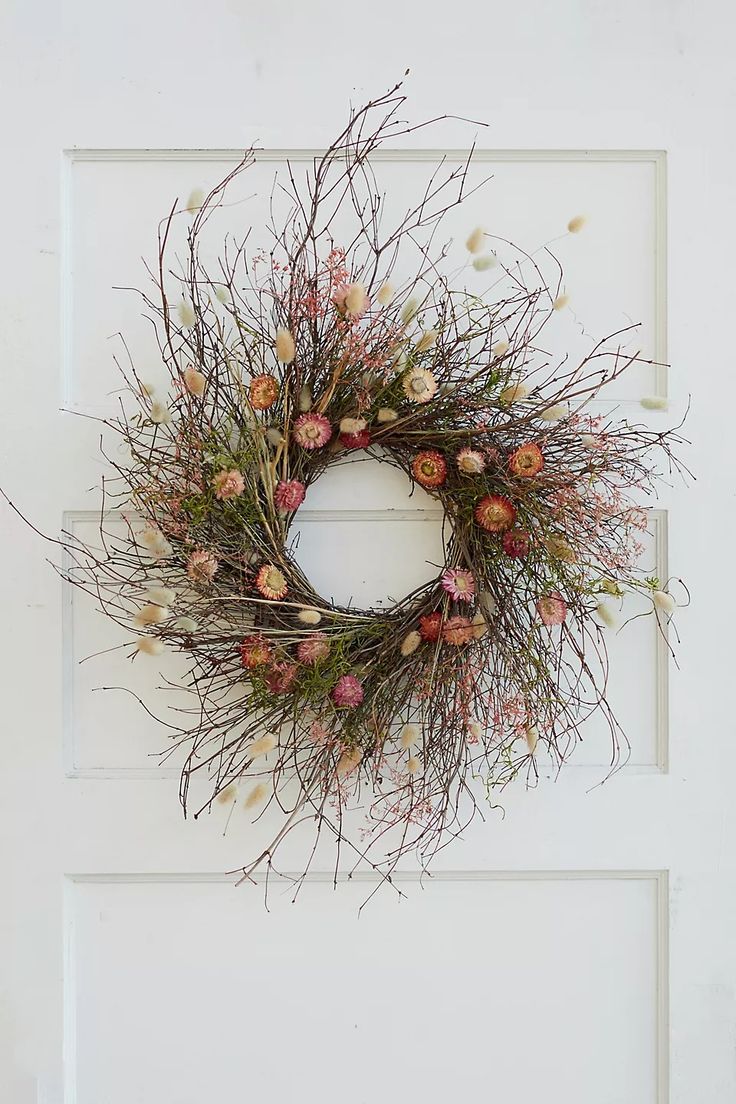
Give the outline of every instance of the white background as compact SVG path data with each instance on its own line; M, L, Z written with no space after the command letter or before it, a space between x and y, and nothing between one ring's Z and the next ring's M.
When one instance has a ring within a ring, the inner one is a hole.
M4 901L0 916L0 1099L13 1104L176 1104L254 1095L276 1102L479 1099L646 1104L733 1100L736 991L731 663L733 508L731 442L733 255L733 16L724 2L525 3L389 4L145 3L40 2L6 7L2 31L3 207L0 483L44 531L58 532L64 512L75 525L87 525L99 472L94 424L82 416L105 409L111 385L111 333L132 332L138 357L148 356L135 305L110 293L111 283L136 282L136 258L154 251L153 223L170 197L213 179L232 152L255 141L270 151L272 170L284 150L319 149L343 126L347 106L386 89L408 68L411 118L451 113L490 123L484 130L449 121L413 144L460 150L476 138L494 172L482 221L532 247L556 236L574 213L589 215L587 233L560 244L576 319L595 330L626 315L642 320L650 344L673 364L668 378L632 378L617 395L631 414L642 394L668 389L673 417L693 398L688 428L698 482L661 500L652 552L691 583L695 603L678 614L680 671L666 671L652 633L638 627L616 644L622 673L614 689L632 741L632 764L600 788L606 754L593 732L561 779L508 793L505 818L493 811L442 856L430 882L407 876L404 902L382 892L358 915L371 880L331 887L326 856L296 904L276 886L266 913L261 888L234 889L221 873L243 862L255 838L248 818L182 823L172 769L151 758L161 738L118 698L93 689L127 673L76 661L107 642L103 622L64 592L43 557L56 554L2 509L3 709L0 816ZM391 568L399 554L430 555L433 525L381 475L362 484L360 503L339 481L315 489L335 577L354 552L352 589L393 593L408 582ZM406 151L390 162L396 188L412 188L424 162ZM303 563L326 570L313 518L304 520Z

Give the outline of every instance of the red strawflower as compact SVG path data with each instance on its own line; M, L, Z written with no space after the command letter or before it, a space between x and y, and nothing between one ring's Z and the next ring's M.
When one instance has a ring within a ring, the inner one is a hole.
M275 401L278 395L279 385L275 377L269 374L263 374L253 378L250 384L249 391L249 395L251 406L257 410L264 410L269 408Z
M502 546L505 553L512 558L523 558L528 554L530 541L529 535L526 531L519 529L513 529L504 533L502 541Z
M247 637L243 640L240 646L240 653L243 666L250 669L266 664L272 659L272 649L268 642L260 634L255 634Z
M511 529L516 519L516 509L509 499L500 495L490 495L480 499L475 508L475 517L479 525L488 532L501 532Z
M434 450L426 450L419 453L412 462L412 473L416 481L424 487L439 487L445 482L447 470L446 462L442 454Z
M265 680L267 688L274 694L287 693L291 690L298 674L298 667L295 663L288 661L283 661L274 665L265 675Z
M371 440L370 430L366 429L355 433L339 433L339 442L346 448L351 449L363 449L369 447Z
M461 616L455 616L446 621L442 630L442 637L445 642L456 646L460 646L470 642L474 637L474 628L471 622L467 617Z
M537 475L544 468L544 457L540 448L535 444L527 444L521 446L512 453L508 461L509 468L511 473L519 477L529 478Z
M436 642L439 638L441 633L443 620L441 612L434 612L427 615L420 616L419 621L419 632L423 640L427 642Z

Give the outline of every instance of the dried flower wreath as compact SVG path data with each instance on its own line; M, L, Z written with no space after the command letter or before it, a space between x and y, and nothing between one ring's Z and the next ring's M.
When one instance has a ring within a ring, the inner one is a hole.
M136 636L132 657L174 649L188 655L192 715L173 733L174 746L186 748L180 796L186 810L195 776L208 779L196 817L217 801L240 802L259 816L269 804L282 810L276 837L242 872L268 866L288 831L306 818L386 876L411 849L425 865L447 837L460 831L477 809L470 782L480 775L490 792L522 772L534 772L543 744L561 764L591 712L602 712L610 731L614 766L627 744L606 699L608 596L634 590L647 595L662 628L676 605L667 583L644 577L636 566L647 515L633 497L653 487L655 449L676 470L677 433L590 415L589 404L640 356L624 351L625 330L595 345L578 365L552 365L540 351L539 331L566 302L560 280L550 289L533 256L517 251L513 266L501 264L482 228L465 242L468 271L500 266L512 289L500 299L451 288L432 242L444 215L463 200L468 164L436 172L400 225L386 229L370 157L382 142L417 129L399 121L400 85L352 114L344 131L298 185L291 170L282 191L293 206L287 219L271 228L273 247L250 257L245 241L225 251L215 277L200 260L199 235L231 182L254 162L254 150L208 195L195 194L161 223L155 298L143 293L173 390L163 398L144 384L132 363L120 367L137 410L104 421L126 444L130 458L103 487L102 548L94 550L65 533L69 580L95 596L106 614ZM289 529L310 488L330 464L353 459L364 450L398 468L440 502L447 522L446 559L437 577L384 611L331 604L315 591L294 557ZM186 265L170 271L167 247L175 218L191 218ZM413 279L392 286L402 247L409 240L422 259ZM333 219L348 206L359 228L343 249L333 241ZM368 833L348 831L345 810L368 793ZM103 531L112 505L128 519L124 540ZM173 282L182 289L172 304L166 292Z

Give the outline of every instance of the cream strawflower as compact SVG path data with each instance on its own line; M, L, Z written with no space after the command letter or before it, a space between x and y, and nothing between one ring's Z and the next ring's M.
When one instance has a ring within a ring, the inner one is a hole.
M431 401L437 390L437 383L431 371L417 367L413 367L404 375L402 385L404 392L409 400L421 404Z

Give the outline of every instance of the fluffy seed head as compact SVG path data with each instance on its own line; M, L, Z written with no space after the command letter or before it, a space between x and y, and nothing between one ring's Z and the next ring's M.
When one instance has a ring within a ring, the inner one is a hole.
M493 345L492 350L494 357L499 358L503 356L508 350L510 346L508 341L504 340L501 340Z
M396 410L388 407L381 407L377 413L377 421L382 424L393 422L397 420L399 416Z
M299 611L298 618L303 624L312 625L316 625L320 623L322 619L322 615L318 610L311 608L306 608Z
M151 586L144 595L144 601L160 606L169 607L174 601L177 593L172 589L161 586Z
M466 241L466 248L469 253L474 254L480 253L483 248L485 241L485 233L482 227L476 227L469 236Z
M510 385L501 391L499 395L499 402L504 405L509 405L515 402L520 401L527 397L529 393L529 387L521 382Z
M562 404L557 404L548 408L540 413L539 416L542 420L550 422L555 422L560 420L566 416L567 412L566 406Z
M642 407L647 410L656 411L663 411L668 409L668 402L667 398L659 396L649 396L641 398L640 402Z
M580 232L586 224L586 218L582 215L577 215L570 219L567 225L567 231L574 234Z
M190 634L194 632L198 629L198 624L191 617L183 616L173 622L172 626L175 630Z
M562 293L555 298L552 305L555 311L559 311L565 308L568 304L570 300L570 296L566 293Z
M410 631L403 639L400 648L401 656L407 657L414 653L421 644L421 637L418 631Z
M676 610L676 602L672 594L668 592L660 590L654 590L652 594L652 599L656 608L670 616Z
M345 295L344 303L345 309L347 314L354 318L359 318L364 314L368 306L368 298L364 286L359 283L354 283L349 286Z
M151 603L145 605L135 613L133 620L135 626L142 629L150 625L160 624L168 618L168 611L163 606Z
M536 726L532 725L526 726L525 737L530 754L534 754L538 741L538 732Z
M159 656L167 649L163 641L155 637L149 636L143 636L138 639L136 643L136 648L139 653L151 656Z
M601 622L609 629L614 629L617 624L617 617L609 604L603 600L597 603L596 611L597 615Z
M345 434L355 434L363 432L367 427L367 422L364 418L356 417L345 417L340 420L339 427L340 433Z
M234 784L230 783L219 792L216 799L219 804L228 805L233 803L237 797L237 788Z
M382 306L387 306L393 297L394 289L390 283L385 283L380 288L376 296L376 301Z
M301 387L298 396L298 409L300 413L306 413L311 409L313 402L313 396L310 388L307 384Z
M435 329L431 329L424 332L415 346L415 353L420 354L430 349L435 345L438 334Z
M215 290L215 296L218 301L223 304L226 304L232 301L232 297L228 288L223 285L218 285Z
M407 749L414 746L419 742L421 735L419 727L415 724L408 723L403 726L400 736L400 741L402 749Z
M407 762L407 772L412 775L418 772L420 768L420 763L419 759L415 756L410 756Z
M186 210L191 213L192 213L201 208L204 202L205 197L204 192L201 188L194 188L189 195L186 205Z
M412 297L406 301L402 309L400 317L402 322L406 325L412 321L416 315L419 308L419 304L417 299Z
M267 733L258 739L254 740L247 749L247 753L251 760L267 754L277 745L277 737L271 733Z
M151 405L150 416L151 420L156 424L168 425L173 421L172 413L164 402L160 400L154 399Z
M182 299L178 306L178 312L180 321L183 328L188 329L192 328L195 324L196 318L194 309L188 300Z
M249 810L255 808L263 804L266 799L268 792L267 786L261 782L252 787L246 797L244 803L244 809Z
M353 772L360 764L363 757L363 753L362 749L358 747L346 749L342 754L338 762L336 770L339 778L344 778Z
M294 339L290 331L284 328L277 329L275 344L275 350L277 358L281 363L288 364L294 360L295 354L295 344Z
M206 386L206 377L199 371L190 365L184 370L183 377L185 386L189 393L196 397L202 397Z
M497 263L497 258L494 254L491 254L480 257L476 257L472 262L474 270L478 272L486 271L494 267Z

